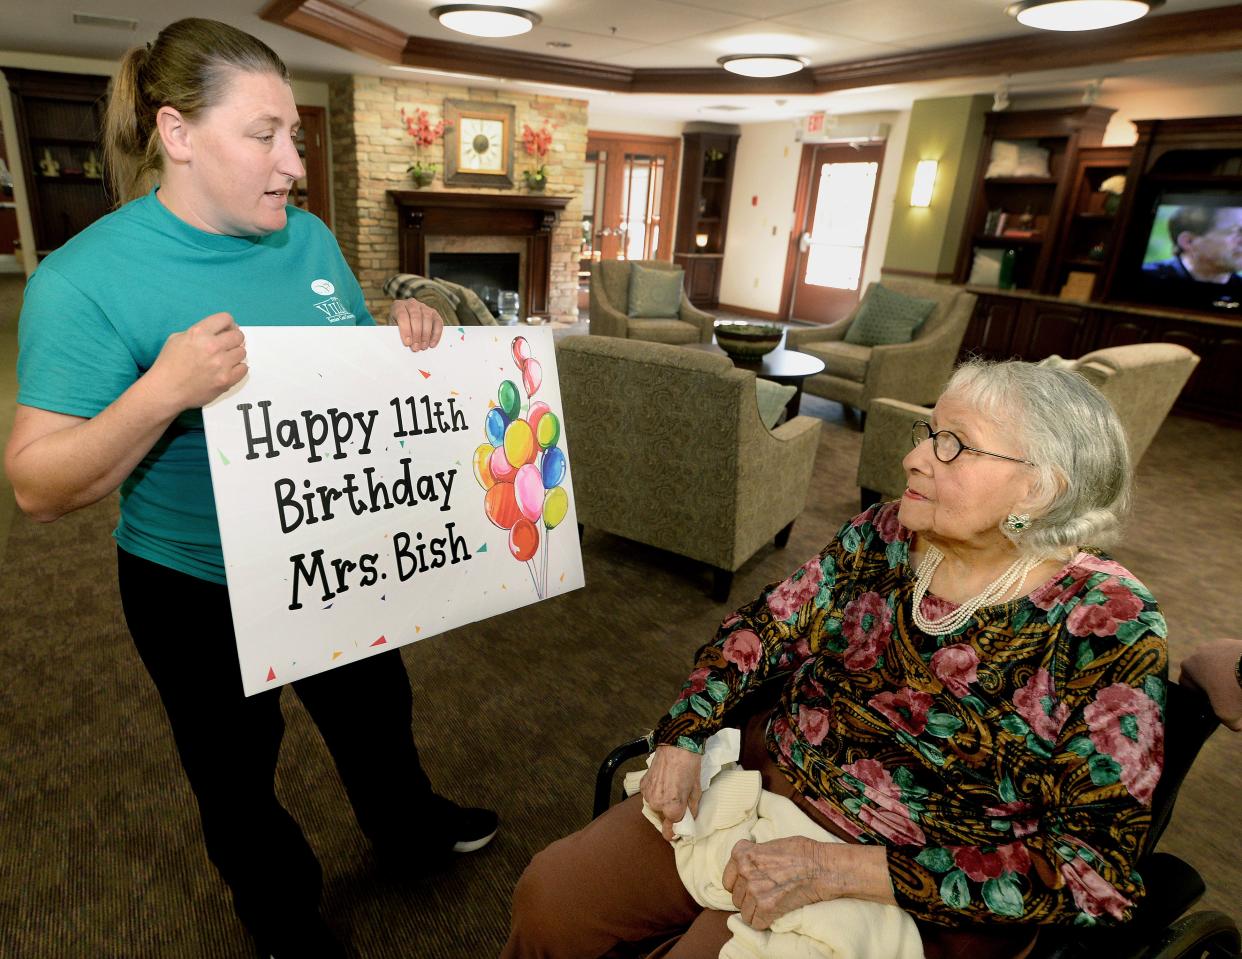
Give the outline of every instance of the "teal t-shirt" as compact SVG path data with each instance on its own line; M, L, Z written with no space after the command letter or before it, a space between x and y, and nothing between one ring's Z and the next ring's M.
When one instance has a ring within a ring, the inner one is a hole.
M168 211L153 191L97 221L41 262L27 287L19 322L18 403L87 419L100 413L151 367L168 337L217 312L229 312L240 326L373 325L362 292L330 231L317 217L290 206L285 229L263 237L236 237L202 232ZM137 556L213 582L226 583L201 413L195 408L180 414L122 485L120 522L114 534L120 547Z

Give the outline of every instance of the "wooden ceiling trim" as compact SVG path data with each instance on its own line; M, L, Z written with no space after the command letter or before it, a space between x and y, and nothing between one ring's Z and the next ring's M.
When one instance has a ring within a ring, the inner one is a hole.
M742 77L717 68L637 69L473 44L407 35L385 23L330 0L271 0L259 16L334 45L394 64L450 72L549 83L631 94L790 95L823 93L876 85L965 77L1084 67L1098 64L1181 55L1225 52L1242 49L1242 3L1211 9L1146 18L1099 33L1035 33L813 67L785 77L758 79Z

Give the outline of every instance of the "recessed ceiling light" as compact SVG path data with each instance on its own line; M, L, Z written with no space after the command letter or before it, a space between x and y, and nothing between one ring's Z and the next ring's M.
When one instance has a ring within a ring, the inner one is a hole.
M471 3L459 3L438 6L431 9L430 14L444 26L457 32L478 37L498 38L514 36L528 32L542 20L537 13L518 8Z
M73 24L80 25L112 28L130 31L135 31L138 25L138 21L133 19L104 15L90 14L75 12L72 16Z
M1040 29L1059 31L1079 31L1106 28L1137 20L1153 9L1162 6L1166 0L1021 0L1008 6L1006 11L1024 25Z
M766 78L782 76L798 72L806 66L807 61L799 56L784 54L743 54L720 57L716 62L727 71L740 75L755 78Z

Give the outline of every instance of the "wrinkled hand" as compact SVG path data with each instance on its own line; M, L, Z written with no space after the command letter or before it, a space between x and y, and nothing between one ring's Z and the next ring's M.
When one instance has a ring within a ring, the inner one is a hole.
M148 373L172 400L178 413L184 410L204 406L244 378L248 370L244 335L230 314L221 312L204 318L184 331L169 336Z
M674 839L673 825L682 819L687 809L696 816L701 795L700 778L702 755L689 750L669 745L659 745L655 750L650 766L641 783L641 794L648 805L662 817L662 835L670 842Z
M1242 688L1238 684L1235 671L1239 658L1242 654L1242 640L1223 638L1199 644L1183 662L1179 682L1183 685L1200 690L1208 696L1213 710L1224 725L1235 731L1242 731Z
M760 843L741 840L735 844L723 875L723 886L729 891L743 921L754 930L766 930L778 918L798 908L827 898L820 883L822 870L820 856L826 844L802 837L791 837Z
M399 328L403 344L415 352L437 346L443 331L443 321L438 311L433 308L414 299L398 299L391 304L389 320Z

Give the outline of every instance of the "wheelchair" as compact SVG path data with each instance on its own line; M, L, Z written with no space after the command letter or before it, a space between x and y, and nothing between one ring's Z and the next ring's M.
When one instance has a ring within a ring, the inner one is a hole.
M1166 685L1165 726L1165 766L1153 797L1151 830L1137 867L1147 891L1126 924L1097 928L1045 926L1029 959L1182 959L1239 959L1242 953L1239 928L1232 918L1215 910L1188 912L1203 895L1206 885L1197 871L1177 856L1154 849L1169 822L1180 787L1201 748L1219 724L1204 694L1171 682ZM594 793L593 818L599 816L611 805L615 775L620 765L647 754L647 740L639 737L615 748L598 768ZM783 676L767 681L779 683Z

